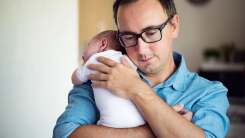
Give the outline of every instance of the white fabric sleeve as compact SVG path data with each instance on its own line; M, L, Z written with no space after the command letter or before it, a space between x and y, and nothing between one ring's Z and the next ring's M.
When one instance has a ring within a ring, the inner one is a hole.
M88 80L88 76L87 72L89 72L85 70L87 70L87 67L85 66L81 66L83 65L79 66L76 72L76 75L79 80L83 82L86 82Z

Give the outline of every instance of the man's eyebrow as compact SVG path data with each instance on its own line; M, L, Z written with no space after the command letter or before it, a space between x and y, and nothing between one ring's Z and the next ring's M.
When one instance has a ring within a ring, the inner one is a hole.
M137 33L130 31L119 31L120 33L125 34L137 34Z
M159 28L161 25L152 25L150 26L149 26L145 28L142 29L140 33L141 33L147 30ZM128 31L120 31L120 33L127 34L138 34L136 32Z
M141 32L152 29L154 29L158 28L162 25L152 25L150 26L149 26L145 28L142 29Z

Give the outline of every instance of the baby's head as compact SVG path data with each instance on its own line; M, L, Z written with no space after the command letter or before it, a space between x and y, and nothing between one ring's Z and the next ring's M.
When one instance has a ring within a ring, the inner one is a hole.
M96 53L101 52L108 50L113 50L111 49L118 51L123 51L123 48L121 47L119 42L118 42L116 37L117 33L116 31L112 30L108 30L100 33L93 37L88 43L83 53L83 57L82 57L84 61L86 61L90 58L89 57Z

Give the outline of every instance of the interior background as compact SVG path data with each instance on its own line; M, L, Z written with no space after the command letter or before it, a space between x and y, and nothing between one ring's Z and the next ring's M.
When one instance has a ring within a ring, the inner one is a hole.
M78 64L79 54L82 49L82 45L94 35L100 31L107 29L115 28L112 16L112 0L14 0L0 0L0 84L0 108L1 112L0 123L0 138L45 138L52 137L52 130L57 118L64 110L67 103L67 95L72 86L70 80L70 76L73 70ZM203 61L202 56L202 51L207 47L215 47L221 44L233 41L241 48L245 46L245 35L244 0L213 0L209 4L202 6L194 6L190 4L185 0L175 0L178 12L181 18L181 28L180 35L174 44L174 49L184 55L191 70L196 71Z

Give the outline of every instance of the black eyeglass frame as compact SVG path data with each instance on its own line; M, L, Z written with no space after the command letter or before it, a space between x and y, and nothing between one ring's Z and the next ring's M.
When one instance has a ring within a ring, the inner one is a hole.
M148 42L143 38L142 34L146 32L147 31L149 30L145 30L138 34L133 32L122 32L118 31L117 33L117 37L122 47L127 48L136 46L138 43L137 39L138 40L140 37L144 42L149 43L154 43L160 41L162 38L162 31L170 20L175 16L173 15L169 17L165 22L160 25L156 27L150 28L153 29L157 29L161 32L160 33L161 38L160 36L159 40ZM121 37L124 35L133 35L137 37L135 38L136 40L135 44L130 46L126 46Z

